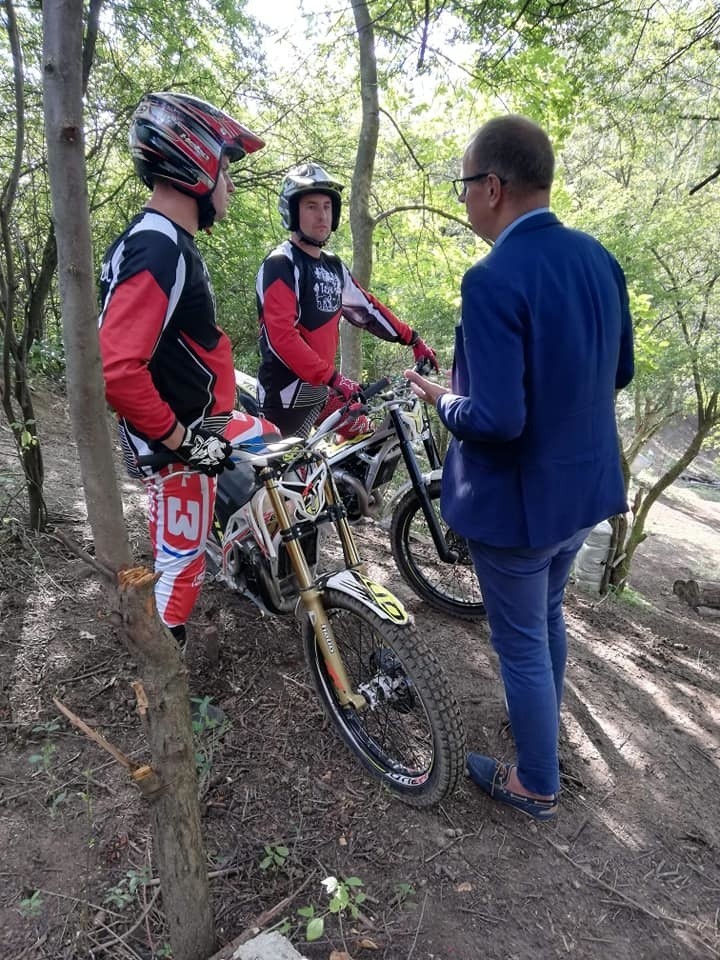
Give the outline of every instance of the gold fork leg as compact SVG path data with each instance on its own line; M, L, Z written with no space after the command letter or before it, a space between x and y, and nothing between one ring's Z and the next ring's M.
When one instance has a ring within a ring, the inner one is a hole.
M286 540L285 545L300 588L300 598L308 614L328 672L342 706L351 705L360 710L367 706L367 701L362 695L353 692L344 662L336 644L331 625L323 604L321 592L317 589L303 552L297 540ZM275 480L270 479L266 481L266 488L277 520L282 531L291 529L291 522L286 507Z

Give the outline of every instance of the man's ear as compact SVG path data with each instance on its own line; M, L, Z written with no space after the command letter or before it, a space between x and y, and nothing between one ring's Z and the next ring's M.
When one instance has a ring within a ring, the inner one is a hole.
M502 192L504 188L499 179L493 174L491 174L488 179L488 189L489 187L488 199L491 207L496 208L499 203L502 196Z

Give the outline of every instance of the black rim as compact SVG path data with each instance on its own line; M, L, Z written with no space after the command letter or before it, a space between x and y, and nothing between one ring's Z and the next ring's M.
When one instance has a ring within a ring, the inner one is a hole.
M418 502L416 509L408 512L403 531L407 560L417 580L424 584L429 593L448 603L473 609L480 613L485 612L482 598L466 540L447 527L436 508L437 499L432 499L432 505L443 529L446 544L459 555L455 564L445 562L440 559L427 526L425 516ZM442 590L435 585L439 580L443 583Z
M320 652L315 648L318 672L327 697L353 747L361 753L370 767L399 785L409 788L420 786L430 779L434 763L434 738L431 724L423 703L401 660L369 623L349 610L335 608L328 611L336 643L341 651L352 687L366 696L370 705L362 711L340 706Z

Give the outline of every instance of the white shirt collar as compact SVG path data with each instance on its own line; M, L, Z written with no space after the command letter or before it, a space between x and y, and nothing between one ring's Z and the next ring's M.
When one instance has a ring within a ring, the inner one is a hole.
M497 248L506 238L511 231L522 222L536 215L549 212L550 208L546 206L542 207L536 208L520 216L504 228L493 244L493 249Z

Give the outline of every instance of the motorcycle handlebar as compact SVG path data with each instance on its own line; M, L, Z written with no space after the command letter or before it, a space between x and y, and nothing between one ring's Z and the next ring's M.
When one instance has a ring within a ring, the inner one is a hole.
M144 455L136 458L136 462L138 466L145 466L158 469L173 463L179 463L183 462L170 449L166 449L150 454ZM361 396L363 400L368 400L385 390L390 386L390 381L386 376L372 383L361 389Z
M414 365L415 372L423 376L427 376L433 373L435 369L431 361L428 358L424 358L417 361Z
M135 461L138 466L145 466L159 468L175 463L182 463L181 459L172 451L168 448L164 450L137 457Z
M381 379L361 388L361 395L364 400L367 400L387 389L390 385L390 380L386 377L381 378Z

